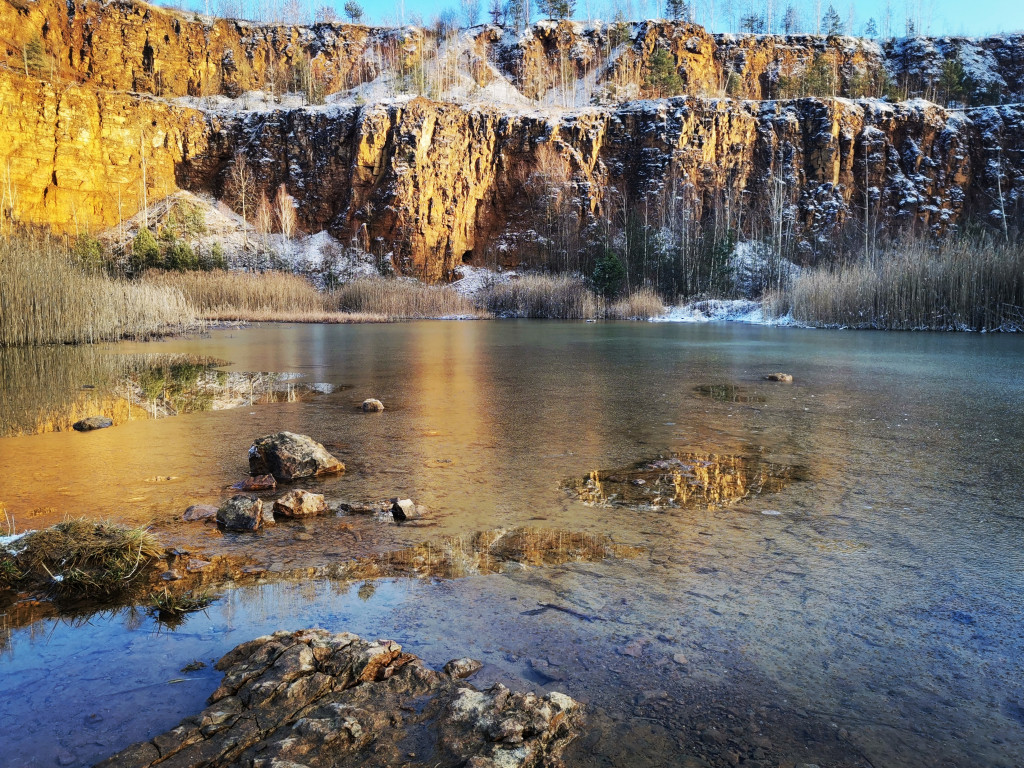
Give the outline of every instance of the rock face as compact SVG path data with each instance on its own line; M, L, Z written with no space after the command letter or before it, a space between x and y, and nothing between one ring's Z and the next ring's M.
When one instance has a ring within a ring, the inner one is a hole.
M235 531L253 531L259 528L264 522L263 502L255 496L240 494L233 497L217 510L216 518L218 525L226 530Z
M288 482L297 479L329 474L341 473L345 471L344 464L331 455L324 447L307 436L288 432L282 432L277 434L265 436L256 440L249 450L250 471L254 475L272 474L278 481Z
M287 26L211 20L128 1L114 3L0 0L0 57L9 67L0 67L0 159L4 186L18 192L0 197L0 217L72 231L110 227L179 188L224 197L235 152L244 150L257 178L256 198L283 185L295 197L301 229L328 232L390 262L397 272L431 281L450 280L460 264L496 259L511 265L530 258L553 217L584 249L625 209L664 209L670 199L696 220L737 219L754 234L772 214L765 206L782 186L785 212L809 262L850 223L864 222L884 234L916 229L942 234L972 217L996 228L1024 215L1024 106L1024 36L895 40L885 44L839 36L712 35L694 24L659 22L594 26L545 22L516 37L492 26L481 29L466 49L465 72L479 82L500 75L521 99L539 99L551 112L417 99L308 108L217 109L216 97L274 86L280 74L311 66L331 94L378 76L382 61L404 62L432 42L421 29L388 30L348 25ZM648 79L658 51L668 54L684 94L672 99L621 101L651 95ZM831 73L837 98L766 100L803 94L790 86L817 65ZM52 69L26 72L22 51L38 35ZM966 67L954 99L939 86L948 61ZM593 104L572 99L579 83L594 84ZM908 101L856 100L884 89ZM966 109L948 110L921 98L965 101ZM549 207L552 197L565 202L556 212Z
M581 707L568 696L553 692L541 698L531 693L515 693L498 684L482 692L450 675L435 672L391 641L368 642L348 633L333 635L321 629L294 633L280 632L237 646L216 664L225 676L206 709L153 740L136 744L99 764L98 768L148 768L155 765L177 766L303 768L464 765L480 768L557 767L561 751L574 736L581 717Z
M107 428L113 426L113 420L107 417L101 416L92 416L73 423L73 430L83 432Z
M327 512L328 508L323 495L312 493L302 490L293 490L274 502L273 508L275 513L287 517L304 517L320 515Z

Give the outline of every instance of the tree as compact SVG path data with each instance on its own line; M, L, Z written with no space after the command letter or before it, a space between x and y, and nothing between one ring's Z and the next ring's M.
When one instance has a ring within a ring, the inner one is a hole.
M275 198L275 212L277 216L278 223L281 234L287 239L293 238L296 231L297 218L294 198L288 193L285 185L281 184L278 188Z
M575 9L575 0L538 0L538 6L541 12L551 20L562 20L570 18L573 14Z
M46 59L42 42L38 35L34 35L25 46L23 50L24 65L26 77L32 74L40 75L46 68Z
M658 47L651 55L649 69L645 84L646 89L653 95L660 98L678 95L684 90L684 84L678 73L675 58L667 51Z
M142 227L132 241L132 266L134 271L139 272L149 268L158 267L161 263L161 257L158 243L148 228Z
M460 0L460 6L463 19L467 28L475 27L479 22L480 15L482 10L481 0Z
M757 14L751 13L741 18L740 23L740 27L741 31L749 33L762 34L765 32L765 21L763 17Z
M351 23L356 24L360 23L364 15L364 9L354 0L348 0L344 6L344 13L349 19Z
M783 27L785 34L790 35L797 33L800 27L799 15L795 6L789 5L786 10L783 19Z
M592 279L595 290L606 299L613 299L620 293L626 278L626 270L618 256L609 248L605 248L603 253L596 259Z
M823 24L826 35L830 36L841 35L843 32L843 22L841 17L834 7L830 4L823 18Z
M876 22L874 18L869 18L864 28L864 36L870 38L876 38L878 35L878 30Z
M319 24L332 24L337 22L338 20L337 14L332 6L323 5L319 7L316 12L315 18L315 22Z
M248 217L256 187L256 176L244 152L239 149L235 154L227 175L225 183L227 195L234 203L235 208L242 216L245 225L243 229L243 239L247 246Z
M667 18L676 21L682 21L690 18L690 10L686 0L666 0L665 5L666 14Z
M491 22L496 26L503 26L505 18L505 7L502 0L492 0L491 6L488 12L491 18Z

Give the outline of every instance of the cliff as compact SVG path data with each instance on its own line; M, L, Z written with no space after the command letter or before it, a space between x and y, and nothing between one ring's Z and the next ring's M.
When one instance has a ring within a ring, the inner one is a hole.
M946 62L959 62L956 96L964 102L1015 101L1024 90L1024 38L922 39L877 43L844 37L711 35L696 25L659 22L586 28L574 23L541 23L519 36L489 26L442 37L428 31L378 29L347 25L263 25L186 15L134 2L22 3L0 0L0 115L0 211L4 218L74 231L106 229L135 214L144 204L183 188L225 197L227 176L239 152L256 172L256 197L284 185L296 200L300 227L311 232L323 230L392 261L397 270L432 280L446 279L461 262L526 261L539 247L586 248L607 239L611 226L643 210L646 221L670 230L684 221L724 221L727 229L757 235L784 218L809 260L850 221L866 221L871 231L928 230L943 233L971 216L997 227L1022 213L1024 193L1024 108L1010 104L945 108L919 98L901 102L820 96L767 100L828 86L838 95L873 96L872 88L933 97L953 86ZM652 73L668 53L678 97L631 101L652 91ZM41 42L42 56L28 56L33 40Z

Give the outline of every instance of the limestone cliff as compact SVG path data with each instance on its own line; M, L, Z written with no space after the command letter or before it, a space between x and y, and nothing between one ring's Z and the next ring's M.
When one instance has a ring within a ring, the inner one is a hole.
M0 116L0 215L71 232L107 228L135 214L144 204L183 188L224 197L227 176L238 152L256 169L257 196L283 185L296 200L301 228L326 231L392 261L396 269L431 280L446 279L460 262L520 261L556 230L581 248L601 242L612 222L639 211L657 223L725 217L728 227L754 234L782 216L804 242L809 254L853 219L877 231L916 228L944 232L970 215L997 227L1024 212L1024 108L1011 105L947 109L922 100L893 103L876 99L812 98L769 100L814 66L828 71L837 94L871 90L871 72L910 95L938 87L946 61L968 61L958 94L966 101L1013 101L1024 91L1024 38L912 40L877 44L848 38L711 35L696 25L659 22L586 28L575 23L541 23L519 37L490 26L441 39L421 29L387 30L345 25L262 25L187 15L129 1L73 3L0 0ZM669 99L622 101L647 92L656 50L667 51L684 95ZM304 85L295 78L314 74L329 103L317 106L280 92ZM255 89L275 91L254 108L230 96ZM42 56L27 56L33 40L42 41Z

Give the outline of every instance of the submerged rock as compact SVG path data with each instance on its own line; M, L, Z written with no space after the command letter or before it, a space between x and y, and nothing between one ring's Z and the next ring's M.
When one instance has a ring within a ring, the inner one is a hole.
M470 677L482 668L482 663L477 660L469 658L459 658L447 662L444 667L444 672L454 679L464 679Z
M763 378L768 381L790 383L794 380L791 374L780 372L766 374Z
M263 502L255 496L240 494L233 497L222 506L216 513L217 524L226 530L241 531L252 531L258 529L264 521Z
M199 504L190 506L184 513L182 519L186 522L191 522L207 520L212 518L216 518L218 511L216 506Z
M102 416L91 416L74 423L72 426L75 431L83 432L97 430L112 427L113 423L112 419Z
M272 474L278 481L291 481L297 479L345 472L345 466L321 445L308 436L285 431L274 435L267 435L256 440L249 450L250 472L254 475Z
M270 490L276 489L277 484L273 475L270 473L247 478L232 485L230 489L247 492Z
M99 764L96 768L146 768L162 763L177 766L311 768L460 765L509 768L561 765L559 756L578 731L582 706L565 694L514 693L498 683L482 692L450 675L433 671L392 641L369 642L349 633L331 634L324 630L308 630L296 633L280 632L239 645L216 664L225 676L204 710L151 741L137 743Z
M378 502L340 502L337 507L339 513L350 515L379 515L391 510L391 501L380 501Z
M386 409L380 400L372 398L364 400L361 406L362 411L367 413L378 412L382 412Z
M324 495L312 493L302 490L293 490L274 502L273 509L275 513L288 517L304 517L320 515L328 511Z

